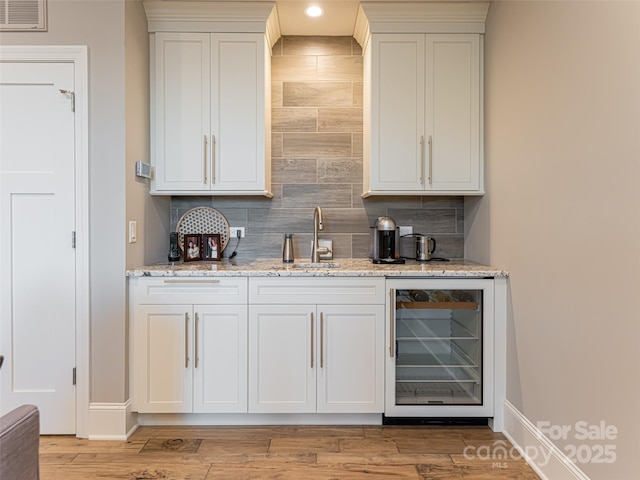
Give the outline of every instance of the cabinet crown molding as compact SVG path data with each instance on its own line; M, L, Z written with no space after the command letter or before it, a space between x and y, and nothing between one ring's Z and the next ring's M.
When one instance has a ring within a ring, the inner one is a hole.
M401 2L362 2L359 6L354 33L355 39L364 47L370 34L381 33L476 33L480 34L485 32L485 22L490 2L455 2L439 3L433 2L423 3Z
M148 32L204 32L227 33L265 33L272 47L281 35L276 6L275 2L224 2L172 1L153 0L143 2L148 22Z

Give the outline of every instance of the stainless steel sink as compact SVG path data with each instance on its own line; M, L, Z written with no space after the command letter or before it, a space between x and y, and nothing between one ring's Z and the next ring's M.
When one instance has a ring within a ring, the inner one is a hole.
M338 268L342 265L338 263L326 262L320 262L318 263L292 263L293 268L305 269L314 268Z

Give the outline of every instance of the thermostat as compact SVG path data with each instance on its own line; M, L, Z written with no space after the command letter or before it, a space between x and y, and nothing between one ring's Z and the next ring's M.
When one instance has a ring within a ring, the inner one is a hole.
M136 176L146 178L151 178L151 165L148 163L146 163L139 161L137 162L136 163Z

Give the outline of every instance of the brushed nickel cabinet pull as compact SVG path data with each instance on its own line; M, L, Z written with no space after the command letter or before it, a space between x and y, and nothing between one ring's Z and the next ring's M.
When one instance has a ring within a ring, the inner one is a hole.
M195 368L198 368L199 364L199 314L197 311L195 314L195 358L194 362L195 364Z
M200 279L202 280L196 279L165 279L163 283L170 284L216 284L220 283L220 280L208 279Z
M311 316L311 368L314 368L314 359L315 353L314 344L315 340L314 329L314 314L312 311Z
M320 368L324 368L324 315L322 311L320 314Z
M217 141L216 136L212 134L212 184L216 184L216 167L217 147Z
M188 333L189 315L186 311L185 313L185 364L185 368L189 368L189 337Z
M389 321L389 354L391 358L394 358L394 322L395 300L395 293L394 289L390 289L390 298Z
M425 168L424 167L424 136L421 136L420 139L420 181L421 185L424 185L424 172Z
M203 183L207 185L207 159L208 157L207 152L207 148L208 144L206 135L204 135L204 145L203 166Z
M432 135L429 135L428 142L428 148L429 152L428 159L429 163L428 164L428 182L431 186L432 182L432 142Z

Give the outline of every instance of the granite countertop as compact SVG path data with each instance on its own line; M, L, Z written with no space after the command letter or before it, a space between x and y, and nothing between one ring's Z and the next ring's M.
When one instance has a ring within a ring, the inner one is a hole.
M189 262L161 263L137 267L127 270L127 277L151 277L184 276L188 277L219 276L285 277L298 276L317 277L347 276L352 277L367 276L402 277L467 277L471 278L488 277L508 277L508 272L492 267L461 259L446 261L419 262L414 260L407 260L405 264L393 265L375 265L367 258L341 258L321 263L340 264L334 268L302 268L289 264L282 263L280 259L272 258L263 259L227 259L217 262ZM306 259L295 262L303 265L310 262Z

